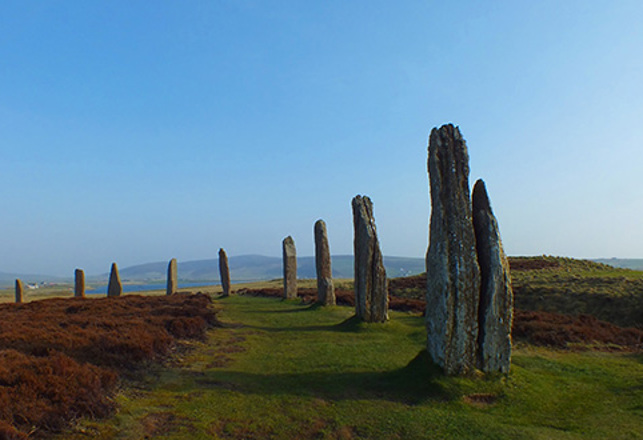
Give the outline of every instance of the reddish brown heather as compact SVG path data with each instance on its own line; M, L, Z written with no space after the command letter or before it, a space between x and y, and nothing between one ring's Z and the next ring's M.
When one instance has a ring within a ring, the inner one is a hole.
M566 348L573 343L590 344L595 343L608 346L596 347L603 349L615 349L619 347L633 350L643 350L643 331L635 328L623 328L598 319L593 316L584 314L577 316L571 316L541 311L516 311L513 332L515 338L524 339L533 344L562 348ZM618 347L610 347L611 344Z
M106 415L114 408L109 397L116 384L118 373L138 366L143 362L162 359L171 352L179 338L204 338L207 329L217 324L216 312L206 294L154 297L128 296L87 300L79 298L41 300L24 304L0 304L0 439L27 438L21 435L35 427L37 431L58 431L79 416L100 417Z

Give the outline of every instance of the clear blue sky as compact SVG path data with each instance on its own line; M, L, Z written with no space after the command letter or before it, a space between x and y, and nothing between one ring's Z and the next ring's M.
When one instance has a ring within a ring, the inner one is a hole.
M371 196L383 252L388 255L423 257L427 247L430 206L426 161L430 128L449 122L459 125L468 143L471 162L470 183L484 177L509 255L548 254L581 257L643 257L643 2L633 1L282 1L37 1L7 0L0 2L0 271L70 275L77 266L91 273L107 272L113 260L121 267L153 261L214 258L220 246L231 256L251 253L279 256L283 237L293 235L300 255L313 255L313 224L318 217L326 220L333 254L352 253L351 198L359 193Z

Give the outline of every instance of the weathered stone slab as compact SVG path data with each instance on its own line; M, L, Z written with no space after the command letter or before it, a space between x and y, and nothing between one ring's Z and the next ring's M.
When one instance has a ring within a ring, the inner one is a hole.
M509 264L502 245L497 219L493 213L485 185L482 180L478 180L474 186L472 200L472 213L477 245L477 254L481 275L481 289L480 293L478 349L479 362L478 367L485 372L501 372L505 373L509 371L512 345L511 336L513 317L513 294L511 283Z
M373 212L373 206L369 197L357 195L352 201L354 228L354 281L356 316L367 322L383 322L388 320L388 284L382 256L377 235Z
M24 286L23 282L19 279L15 279L15 302L18 303L22 303L24 300Z
M320 219L314 224L315 257L317 280L317 302L324 305L335 305L336 301L333 281L332 276L331 258L326 225L324 221Z
M430 243L426 258L427 274L427 306L426 310L427 350L435 362L442 367L447 374L464 374L476 368L477 359L478 313L480 289L480 273L477 261L476 244L472 221L471 204L468 178L469 172L467 145L458 128L449 124L432 130L428 150L428 166L431 194Z
M283 250L283 261L284 283L284 298L289 299L297 299L297 261L295 244L293 238L289 236L284 239L282 244Z
M227 255L224 249L220 248L219 253L219 264L220 278L223 292L223 296L230 296L230 285L231 281L230 274L228 259Z
M108 297L114 297L121 296L123 289L118 270L116 263L112 263L109 280L107 294Z
M172 258L168 264L167 279L166 295L171 295L177 293L178 289L178 266L176 258Z
M84 271L80 269L75 269L75 278L74 297L85 298L85 278Z

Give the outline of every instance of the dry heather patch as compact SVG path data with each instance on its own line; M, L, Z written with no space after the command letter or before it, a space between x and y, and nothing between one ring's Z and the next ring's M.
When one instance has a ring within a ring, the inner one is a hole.
M188 338L204 339L206 330L217 323L215 310L211 306L209 297L202 295L175 295L159 297L125 296L116 298L84 299L79 298L43 300L24 304L0 304L0 439L20 438L21 433L59 431L71 421L81 416L102 417L114 410L110 396L116 386L118 373L135 368L143 362L159 360L169 355L176 345L177 339Z

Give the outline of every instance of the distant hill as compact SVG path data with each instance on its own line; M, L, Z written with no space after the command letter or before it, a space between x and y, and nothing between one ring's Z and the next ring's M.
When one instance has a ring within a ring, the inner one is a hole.
M643 270L643 259L631 259L609 258L603 258L599 259L593 259L592 261L610 265L611 266L619 268L623 268L635 270Z
M233 281L255 281L282 278L282 259L278 257L270 257L255 255L229 256L230 271ZM209 259L196 261L178 262L178 271L179 279L190 282L205 281L219 281L218 259ZM166 279L168 262L155 262L123 268L119 271L122 281L139 282L161 281ZM397 277L417 274L425 271L424 258L384 257L384 263L389 277ZM353 257L349 255L332 256L333 276L337 278L353 278ZM298 278L316 278L314 257L298 257ZM88 280L98 281L107 279L108 273L97 276L88 277Z

